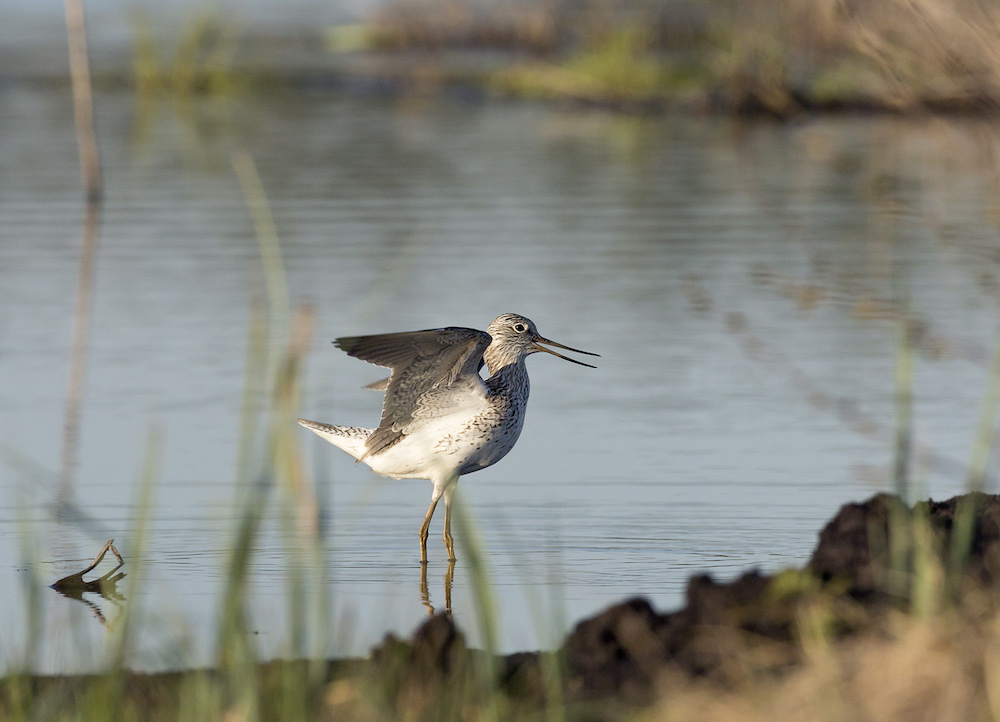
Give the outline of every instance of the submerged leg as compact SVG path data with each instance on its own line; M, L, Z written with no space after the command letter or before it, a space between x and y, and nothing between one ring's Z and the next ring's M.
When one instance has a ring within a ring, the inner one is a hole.
M437 504L443 492L443 488L435 484L431 502L419 533L420 543L421 564L427 564L427 551L426 544L429 533L429 526Z
M444 492L445 510L445 518L443 538L447 549L449 562L454 563L456 559L451 531L452 496L457 485L454 482L446 488ZM457 483L457 476L455 480Z

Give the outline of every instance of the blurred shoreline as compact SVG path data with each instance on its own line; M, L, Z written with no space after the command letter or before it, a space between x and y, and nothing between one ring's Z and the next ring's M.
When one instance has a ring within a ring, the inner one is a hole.
M831 0L728 3L721 0L711 3L669 2L633 8L628 5L506 4L497 8L469 3L412 2L383 6L358 22L317 23L314 27L241 25L238 17L198 10L176 24L133 13L127 20L128 30L98 36L90 46L95 85L198 94L268 92L275 89L336 90L359 94L431 96L456 92L469 99L502 98L536 100L632 112L688 111L789 117L811 112L855 112L991 114L1000 109L1000 9L966 0L920 0L905 4L884 0L862 5ZM68 84L65 51L56 32L48 41L0 44L0 83Z

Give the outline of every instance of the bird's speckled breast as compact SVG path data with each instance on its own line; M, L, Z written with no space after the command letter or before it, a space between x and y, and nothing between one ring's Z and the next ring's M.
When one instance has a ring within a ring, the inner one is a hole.
M459 456L458 473L463 475L488 467L500 460L513 448L522 430L529 390L529 384L526 370L523 360L501 369L486 381L490 405L484 411L474 417L460 430L444 436L437 446L436 451L441 454Z

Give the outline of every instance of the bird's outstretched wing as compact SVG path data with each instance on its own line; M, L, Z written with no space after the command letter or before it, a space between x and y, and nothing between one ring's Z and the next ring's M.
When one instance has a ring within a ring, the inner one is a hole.
M483 364L483 353L493 339L488 333L469 328L451 327L423 331L337 338L334 344L353 357L391 369L384 400L380 424L367 440L365 456L376 454L398 442L416 417L427 416L428 406L439 405L445 388L457 384L483 384L477 373Z

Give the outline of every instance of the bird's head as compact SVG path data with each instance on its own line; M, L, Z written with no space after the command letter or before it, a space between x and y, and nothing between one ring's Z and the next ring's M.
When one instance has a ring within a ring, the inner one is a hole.
M517 314L505 313L493 320L487 330L493 340L487 351L488 360L492 369L511 363L515 363L528 355L538 352L545 352L574 363L592 368L596 367L560 354L542 344L578 353L593 356L599 355L563 345L545 338L539 334L535 325L530 319Z

